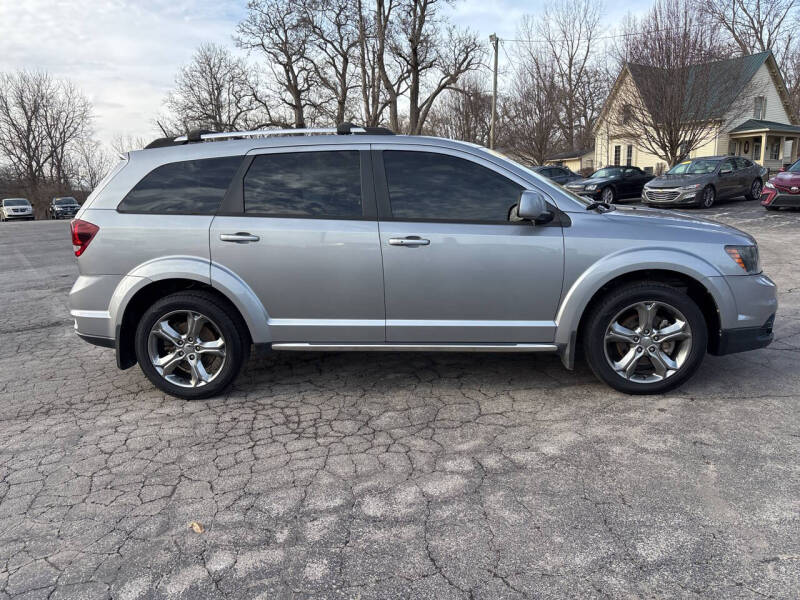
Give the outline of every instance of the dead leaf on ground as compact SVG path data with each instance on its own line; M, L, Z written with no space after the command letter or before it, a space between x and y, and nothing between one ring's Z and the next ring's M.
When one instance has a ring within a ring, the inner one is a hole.
M189 527L196 533L198 534L202 534L204 532L204 528L202 524L198 522L194 521L193 521L189 523Z

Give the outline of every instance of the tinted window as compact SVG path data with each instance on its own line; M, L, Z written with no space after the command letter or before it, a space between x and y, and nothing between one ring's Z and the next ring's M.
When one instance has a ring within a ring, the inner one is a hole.
M748 168L752 166L752 164L749 160L742 158L738 158L738 157L734 160L736 160L737 168L740 169L744 169Z
M722 164L720 170L721 171L729 170L732 171L736 169L733 159L726 159Z
M245 212L277 216L295 216L349 218L362 216L360 165L359 153L355 150L335 151L266 154L256 156L244 179L244 200Z
M208 214L215 213L241 161L241 157L226 157L171 163L163 165L150 172L128 193L118 207L120 211L151 213Z
M508 220L510 210L518 201L522 187L497 173L474 162L443 154L423 152L399 151L384 151L383 155L391 206L392 216L398 219L504 222Z
M69 197L65 197L59 198L54 199L53 204L58 205L77 205L75 198Z

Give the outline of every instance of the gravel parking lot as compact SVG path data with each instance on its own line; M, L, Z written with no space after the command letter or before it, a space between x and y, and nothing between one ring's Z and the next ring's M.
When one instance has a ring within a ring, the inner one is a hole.
M228 397L189 403L158 393L137 369L116 371L113 351L89 346L74 335L65 302L77 271L65 222L2 223L0 236L0 598L24 598L437 598L611 597L798 598L800 592L800 212L767 213L757 203L737 202L696 212L737 226L758 237L765 271L780 285L780 304L775 343L767 349L739 355L707 358L699 374L681 390L661 397L626 397L596 382L583 364L570 373L550 356L451 354L281 354L253 359Z

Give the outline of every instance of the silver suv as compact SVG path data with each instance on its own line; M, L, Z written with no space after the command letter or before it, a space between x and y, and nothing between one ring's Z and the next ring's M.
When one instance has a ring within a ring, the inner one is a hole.
M85 201L71 227L80 274L69 296L77 334L89 342L115 348L120 369L137 364L157 388L188 400L218 394L233 382L254 347L290 351L424 351L557 352L569 370L580 347L595 375L614 388L628 393L660 393L682 384L697 370L706 352L725 354L769 345L777 306L775 284L761 271L755 239L737 229L672 212L641 208L618 208L578 197L504 156L476 145L435 138L392 135L388 131L344 125L337 129L194 134L156 141L144 150L130 153Z

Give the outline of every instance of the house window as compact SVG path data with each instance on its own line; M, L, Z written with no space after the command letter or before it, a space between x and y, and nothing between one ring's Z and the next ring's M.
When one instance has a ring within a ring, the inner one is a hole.
M737 154L737 142L732 140L730 142L729 140L729 145L728 154L733 156Z
M629 104L625 104L622 109L622 124L627 125L631 121L632 117L632 106Z
M766 100L765 96L756 96L754 99L754 105L753 118L761 120L765 119L766 111Z
M769 160L779 160L780 156L780 141L775 141L777 142L772 142L769 146Z
M619 145L615 145L614 148L614 163L615 167L620 165L621 155L621 146Z
M632 166L633 150L633 145L627 145L626 154L626 166Z

